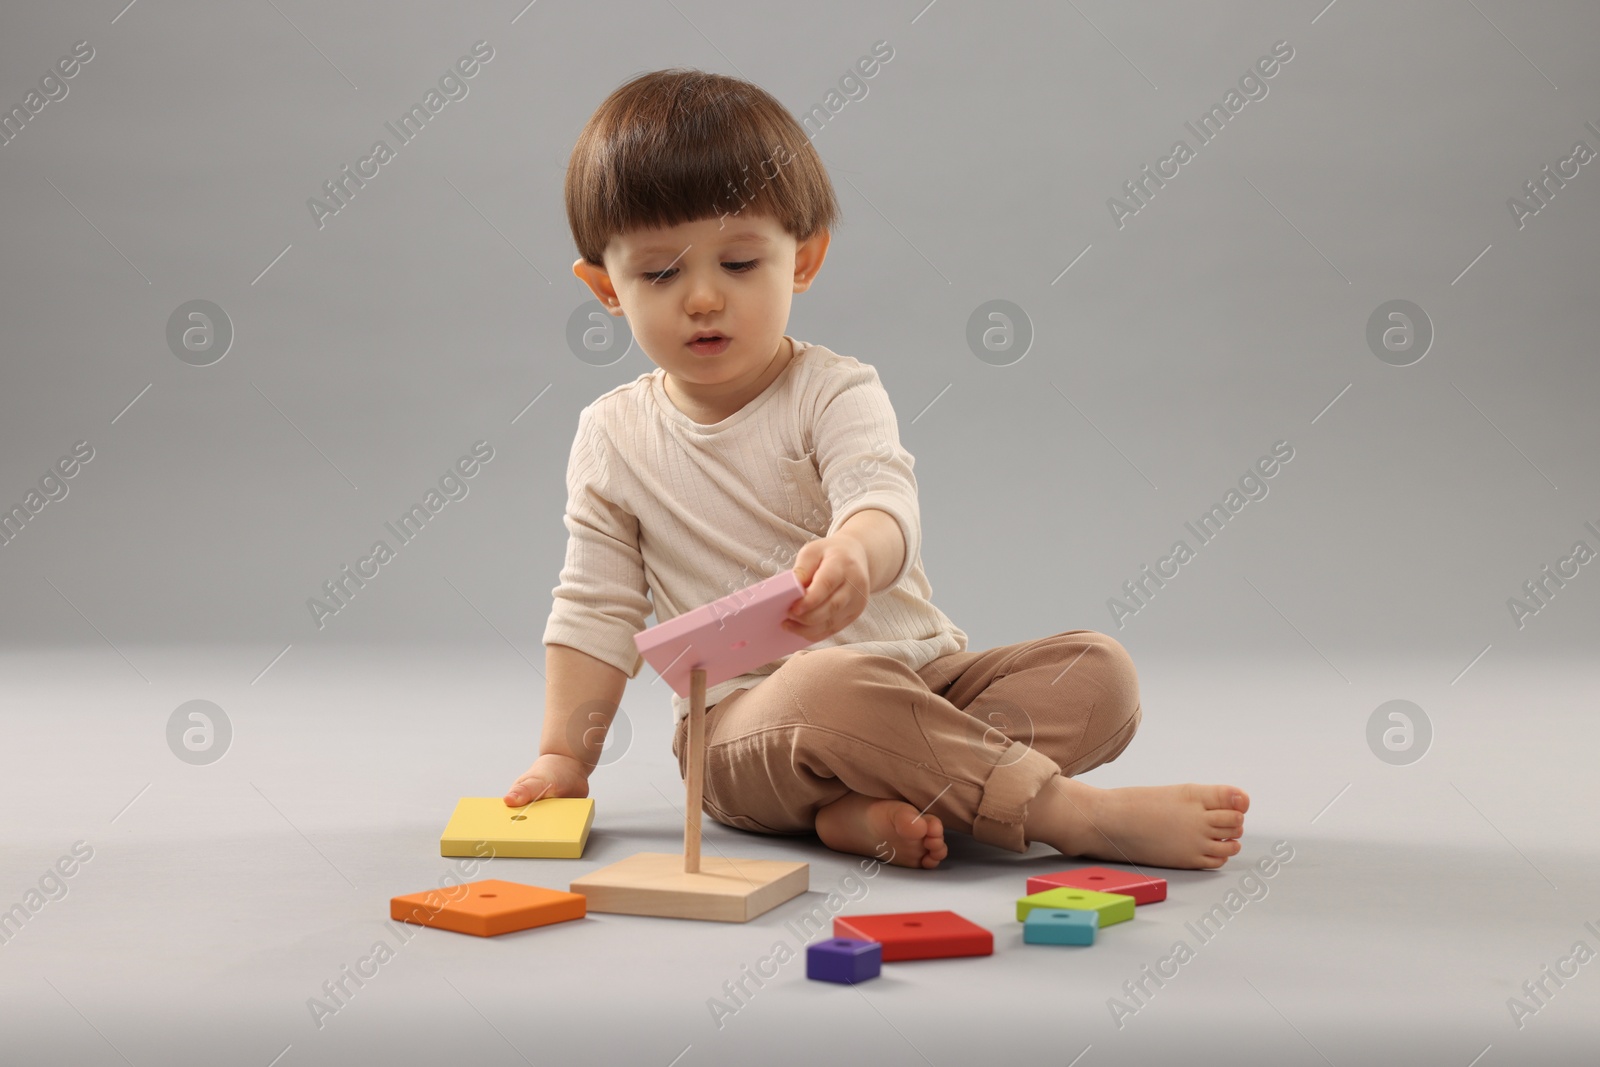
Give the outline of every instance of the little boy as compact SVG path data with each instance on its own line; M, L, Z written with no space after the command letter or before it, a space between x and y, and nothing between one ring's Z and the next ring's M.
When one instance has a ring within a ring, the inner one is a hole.
M910 867L933 868L947 855L946 826L1015 852L1039 840L1065 854L1176 868L1218 868L1239 851L1247 795L1227 785L1095 789L1072 776L1119 756L1141 721L1137 676L1125 648L1110 636L1082 629L978 652L934 604L920 557L921 530L913 458L900 444L894 410L873 366L785 334L793 294L807 291L821 267L840 211L822 161L793 117L763 89L734 78L676 68L640 75L610 94L580 133L566 173L565 202L580 256L573 271L614 315L623 314L655 370L614 388L581 410L567 470L567 551L545 632L547 686L540 755L504 796L512 807L543 797L582 797L626 684L644 663L632 641L651 611L663 622L791 566L805 590L783 623L814 645L707 690L704 811L726 825L772 834L816 834L828 847ZM686 768L687 700L674 695L675 754Z

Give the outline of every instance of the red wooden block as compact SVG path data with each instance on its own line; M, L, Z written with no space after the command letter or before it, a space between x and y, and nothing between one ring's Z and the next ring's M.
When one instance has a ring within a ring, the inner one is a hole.
M1057 887L1067 887L1132 896L1139 905L1163 901L1167 896L1167 883L1165 879L1100 867L1085 867L1044 874L1027 878L1026 888L1029 895Z
M951 911L928 911L869 915L843 916L834 918L834 936L862 939L882 943L882 961L991 955L993 951L993 936L991 931L975 924Z
M478 936L490 936L585 917L587 900L583 895L494 879L487 879L455 886L391 898L391 918Z

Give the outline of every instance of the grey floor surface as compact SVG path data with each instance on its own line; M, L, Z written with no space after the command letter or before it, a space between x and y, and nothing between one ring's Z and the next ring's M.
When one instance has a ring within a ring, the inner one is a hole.
M389 897L439 886L452 872L436 841L458 796L496 794L534 755L543 684L531 664L509 649L299 650L261 675L273 650L120 648L6 653L0 690L0 796L5 814L0 908L25 907L0 946L0 1056L6 1064L624 1064L660 1067L726 1063L1023 1064L1434 1064L1451 1067L1597 1062L1600 1050L1600 853L1595 822L1599 678L1592 664L1487 657L1479 664L1404 661L1341 664L1344 680L1309 653L1296 661L1139 662L1146 719L1128 752L1086 779L1103 786L1194 780L1238 783L1253 794L1243 853L1218 872L1166 872L1171 895L1082 949L1024 946L1011 911L1027 875L1075 865L1041 846L1016 856L957 837L946 865L933 873L884 868L872 879L813 839L768 839L706 822L707 854L806 859L813 891L744 926L606 915L488 940L424 929L402 942L385 922ZM555 887L635 851L679 848L681 785L669 748L669 707L641 674L624 698L633 740L593 777L598 819L582 860L493 860L480 875ZM995 932L993 957L889 964L882 978L854 989L808 981L791 921L834 891L846 913L952 909ZM1435 736L1420 762L1391 767L1369 752L1364 729L1374 707L1400 696L1427 710ZM195 697L217 701L234 728L225 757L205 767L181 763L166 747L172 709ZM335 1012L315 1018L310 1003L383 940L393 951ZM1138 1002L1124 991L1183 940L1192 952ZM1225 924L1203 940L1192 925L1238 890ZM1248 865L1276 849L1293 857L1268 879L1250 879ZM48 872L75 848L90 855L58 882ZM729 999L723 984L743 979L749 995Z

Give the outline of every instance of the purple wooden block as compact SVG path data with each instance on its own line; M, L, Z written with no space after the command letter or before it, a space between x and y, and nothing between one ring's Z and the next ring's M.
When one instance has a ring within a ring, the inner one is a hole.
M879 942L848 938L833 938L808 945L807 951L807 978L846 984L855 984L880 976L883 949Z

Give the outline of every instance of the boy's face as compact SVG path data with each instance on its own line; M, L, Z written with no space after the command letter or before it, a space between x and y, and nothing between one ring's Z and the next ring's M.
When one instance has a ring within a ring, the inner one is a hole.
M684 396L711 404L731 397L762 376L782 345L793 294L807 290L824 259L830 235L825 231L800 244L772 218L730 214L657 229L631 231L613 238L604 255L604 270L578 259L573 271L614 314L625 314L633 333L649 358L672 376ZM696 350L689 342L707 332L728 339L720 350Z

